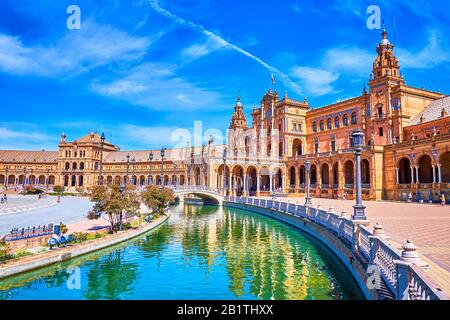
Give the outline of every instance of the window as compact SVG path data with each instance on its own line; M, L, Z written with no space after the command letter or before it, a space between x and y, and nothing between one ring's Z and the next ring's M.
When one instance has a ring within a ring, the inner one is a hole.
M336 140L335 142L336 138L334 134L332 137L331 135L331 150L332 152L336 151Z
M352 148L354 146L353 142L353 138L351 134L349 136L349 148Z
M324 125L324 121L320 121L320 131L324 131L325 129Z
M343 124L344 126L348 126L348 116L346 113L343 117Z
M357 124L357 113L355 112L354 111L351 115L351 124L353 125Z
M319 151L319 141L316 137L316 139L314 139L314 152L317 154Z
M332 129L332 121L330 117L327 121L327 129L330 130Z
M383 109L380 105L380 107L378 107L378 118L382 118L383 116Z
M312 125L313 131L313 132L317 132L317 123L315 122L314 121Z
M384 132L382 127L380 127L379 130L379 135L380 137L384 136Z
M334 118L336 119L334 120L335 124L335 128L339 128L340 126L340 120L338 116Z

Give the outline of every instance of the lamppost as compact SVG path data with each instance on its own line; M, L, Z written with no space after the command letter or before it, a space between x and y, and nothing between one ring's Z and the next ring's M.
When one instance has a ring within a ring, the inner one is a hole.
M153 181L151 180L153 180L152 177L153 179L152 174L152 164L153 158L154 156L152 150L149 155L150 165L150 174L148 183L149 185L152 184Z
M173 167L173 187L176 188L176 170L177 166L174 162Z
M48 190L49 184L49 176L50 170L51 169L47 168L47 173L46 186Z
M310 168L311 164L309 160L307 160L305 161L306 177L306 191L305 206L311 206L312 204L311 198L310 195Z
M365 207L362 203L362 197L361 174L361 155L363 144L364 134L362 130L357 129L352 132L353 146L355 154L356 162L356 203L354 206L354 213L352 217L353 220L363 221L368 219L365 215Z
M8 175L8 171L9 167L7 164L5 167L5 180L4 182L5 184L6 189L9 181L7 180L9 180Z
M101 145L100 162L99 180L99 185L103 185L102 169L103 163L103 151L105 139L105 135L103 132L100 139L101 141Z
M162 165L161 170L162 170L161 181L161 185L164 186L164 162L165 150L167 150L163 147L162 146L160 153L162 161Z
M226 183L227 179L226 174L226 163L227 153L227 149L228 148L224 147L223 154L223 161L224 165L223 170L224 179L223 184L223 191L225 197L226 195Z
M132 185L136 185L135 172L135 163L136 161L134 157L131 161L132 165Z
M128 180L129 170L130 156L128 153L126 157L127 158L126 165L126 180L125 184L128 185Z

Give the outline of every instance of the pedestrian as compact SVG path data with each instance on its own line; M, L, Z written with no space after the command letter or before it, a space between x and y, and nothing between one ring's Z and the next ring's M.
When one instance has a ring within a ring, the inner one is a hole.
M8 195L4 194L4 203L7 203L8 198L7 200L7 196Z
M441 196L441 206L444 207L445 207L446 203L446 197L444 193L442 193Z
M412 201L413 195L411 191L408 195L408 202L411 203Z

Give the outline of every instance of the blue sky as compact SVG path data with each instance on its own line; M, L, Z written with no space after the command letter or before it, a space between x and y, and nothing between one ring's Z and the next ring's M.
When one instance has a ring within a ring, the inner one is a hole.
M105 132L106 136L123 149L144 149L178 145L180 141L172 140L172 133L178 128L192 130L195 121L202 121L203 130L216 129L226 132L238 93L240 91L248 119L254 103L259 104L261 97L271 86L271 74L275 74L277 90L282 94L286 91L290 97L300 99L308 98L311 105L318 107L360 94L364 83L368 81L380 36L380 30L370 30L366 27L367 7L373 4L379 5L389 33L389 39L397 45L395 51L408 84L450 94L450 22L448 1L400 0L396 1L306 0L261 1L139 0L130 1L108 0L89 1L85 0L0 0L0 149L55 150L62 130L73 140L91 131ZM73 3L81 8L81 30L68 30L66 9ZM394 38L394 16L397 36Z

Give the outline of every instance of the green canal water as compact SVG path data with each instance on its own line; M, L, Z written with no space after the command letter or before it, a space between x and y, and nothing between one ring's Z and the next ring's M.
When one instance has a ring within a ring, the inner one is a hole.
M363 299L362 295L355 282L344 267L330 251L317 241L282 223L259 215L235 209L212 207L178 206L167 223L141 237L120 245L62 263L0 281L0 299L206 299L293 299L298 300L327 299Z

